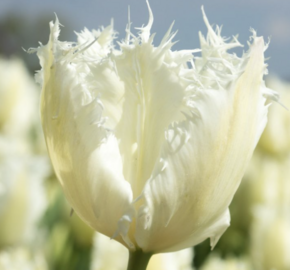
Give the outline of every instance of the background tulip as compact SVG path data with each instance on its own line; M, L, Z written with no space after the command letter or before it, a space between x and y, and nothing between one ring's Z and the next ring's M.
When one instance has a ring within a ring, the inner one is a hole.
M0 84L0 131L2 135L15 136L20 136L27 135L33 123L37 118L35 114L35 109L37 105L37 95L36 86L33 80L29 75L24 63L19 59L15 58L10 60L0 57L0 71L1 75Z
M214 256L210 256L201 269L202 270L214 270L212 269L219 270L252 270L251 266L248 259L246 258L242 258L236 259L238 258L233 258L221 259L220 257L216 256L212 255Z
M17 248L12 248L6 251L0 251L0 269L3 270L9 270L13 269L22 270L47 270L49 269L42 253L38 251L34 251L32 252L28 250L24 247L19 247Z
M33 148L30 137L37 118L34 111L37 111L37 89L23 62L19 59L6 59L0 58L0 248L10 245L29 244L36 240L37 224L47 205L45 190L44 191L43 182L50 170L47 158L33 153Z
M90 270L104 270L108 269L113 270L121 270L125 269L128 262L129 256L129 252L124 246L117 242L110 239L102 234L96 233L94 237L94 248L92 258L91 266ZM194 269L192 265L193 252L194 251L190 248L176 252L157 254L153 256L148 265L147 270L192 270ZM114 258L112 261L112 257Z
M261 270L268 270L275 269L284 270L289 269L290 265L289 251L290 245L290 225L289 212L286 211L278 207L269 207L262 206L256 207L252 229L252 241L251 252L254 269ZM288 205L286 209L290 209Z
M47 198L44 183L51 170L46 156L39 156L36 145L42 141L35 131L35 126L39 127L40 122L37 116L37 88L32 78L29 74L22 60L16 58L8 59L0 58L0 270L17 269L46 270L48 269L42 248L43 230L39 228L39 222L47 206Z
M267 81L268 87L278 90L281 97L282 104L284 104L286 108L282 110L281 106L274 106L269 112L269 124L267 125L259 143L260 148L272 155L278 155L282 157L289 154L290 148L289 134L290 130L290 119L289 112L290 94L289 90L290 88L290 84L282 81L274 77L270 77Z

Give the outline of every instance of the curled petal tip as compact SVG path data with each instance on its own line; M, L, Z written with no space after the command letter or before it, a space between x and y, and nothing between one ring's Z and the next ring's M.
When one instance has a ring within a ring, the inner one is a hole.
M146 1L146 2L148 9L149 15L149 19L148 23L142 30L142 39L144 42L148 42L150 35L150 31L152 27L154 18L153 15L152 11L150 7L149 1L147 0Z
M55 17L55 21L59 21L58 18L57 14L56 13L55 11L54 13Z
M203 4L201 7L201 9L203 18L205 22L207 21L208 23L208 21L204 8Z
M148 9L149 15L149 19L148 23L146 27L150 30L153 24L154 16L153 18L153 13L152 11L148 0L146 0L146 2Z
M208 32L213 40L213 41L217 42L217 35L210 24L208 19L206 15L204 10L204 6L201 6L202 13L204 22L208 30Z
M54 13L55 17L55 22L53 23L57 26L62 26L62 27L64 26L60 23L57 15L55 11Z

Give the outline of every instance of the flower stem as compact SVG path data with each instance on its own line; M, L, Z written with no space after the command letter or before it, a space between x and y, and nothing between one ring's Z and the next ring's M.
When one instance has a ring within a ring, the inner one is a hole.
M139 249L134 252L130 252L129 255L129 260L127 270L146 270L148 264L150 259L153 254L151 253L145 253L141 250Z

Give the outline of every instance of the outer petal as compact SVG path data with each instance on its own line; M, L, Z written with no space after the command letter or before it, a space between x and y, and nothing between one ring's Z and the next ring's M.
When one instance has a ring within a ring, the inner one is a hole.
M104 126L105 120L102 115L103 106L100 100L91 93L87 69L87 65L76 65L65 59L72 59L70 44L62 43L57 40L59 30L57 21L55 25L51 23L51 35L48 45L39 48L38 52L43 69L39 75L42 79L43 84L41 110L43 128L50 157L67 199L78 215L96 230L110 237L114 234L117 228L118 221L126 212L130 211L130 203L132 199L132 193L130 185L123 177L122 168L122 162L115 136ZM106 64L101 74L106 74ZM118 241L123 242L119 237ZM127 239L128 245L131 242ZM120 233L127 234L121 231Z
M146 251L171 251L195 245L209 237L213 246L229 224L229 217L227 209L244 173L245 169L266 122L267 108L264 104L262 76L264 71L264 46L263 39L254 37L254 42L247 60L247 55L240 64L240 70L246 63L246 68L241 76L238 72L232 75L234 79L232 84L228 83L223 85L219 83L219 74L215 72L217 79L212 82L212 89L203 88L194 98L195 111L192 117L188 115L186 120L172 124L166 134L167 139L163 146L161 156L162 164L157 164L151 178L147 183L144 189L144 203L138 213L136 235L136 241L141 248ZM214 40L219 44L213 44L212 50L223 42ZM208 69L206 73L212 73L213 69ZM216 57L222 52L218 50Z

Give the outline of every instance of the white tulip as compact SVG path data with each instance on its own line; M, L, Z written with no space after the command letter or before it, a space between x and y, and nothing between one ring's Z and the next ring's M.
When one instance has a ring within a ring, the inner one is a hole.
M117 49L112 45L116 35L111 26L92 32L86 29L78 35L78 43L59 41L59 21L49 23L51 32L48 44L37 49L42 69L36 77L42 85L41 113L43 128L50 157L57 176L62 186L67 199L77 214L96 230L126 245L130 250L141 249L145 252L168 252L190 247L210 238L213 247L229 225L230 219L228 207L239 185L247 164L266 124L268 105L264 105L268 96L276 100L278 95L264 86L263 78L266 68L264 61L265 44L262 37L257 37L254 31L249 51L240 58L226 50L242 45L235 38L230 43L220 36L220 28L213 30L204 13L204 18L208 31L207 39L200 35L202 57L195 57L191 54L199 50L172 51L174 33L169 29L158 47L154 46L150 31L154 17L149 7L150 16L148 25L141 28L138 36L133 36L128 23L126 39L118 43L121 48Z

